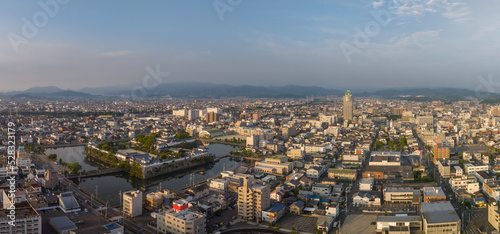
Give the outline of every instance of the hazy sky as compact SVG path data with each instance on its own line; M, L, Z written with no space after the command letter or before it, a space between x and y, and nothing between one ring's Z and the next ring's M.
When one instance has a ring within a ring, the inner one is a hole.
M33 86L53 85L67 89L134 83L141 83L147 74L146 67L159 65L162 72L171 73L162 82L199 81L218 83L261 85L312 85L333 88L428 87L432 86L473 88L479 83L477 77L493 74L493 81L500 81L499 51L500 2L493 0L478 1L416 0L345 1L323 0L237 0L127 1L63 0L15 1L3 1L0 10L0 90L23 90Z

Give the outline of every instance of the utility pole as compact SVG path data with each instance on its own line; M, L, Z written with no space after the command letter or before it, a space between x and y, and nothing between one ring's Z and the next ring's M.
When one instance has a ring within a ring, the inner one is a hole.
M121 207L122 205L123 200L122 197L122 192L120 189L119 193L120 205Z

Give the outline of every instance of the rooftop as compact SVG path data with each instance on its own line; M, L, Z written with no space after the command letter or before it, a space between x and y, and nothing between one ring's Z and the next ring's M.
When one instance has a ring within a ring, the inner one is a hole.
M449 201L441 201L437 202L421 202L421 206L423 217L429 223L447 223L460 221L460 220L455 210Z
M441 187L424 187L423 190L424 196L437 196L442 197L446 196L444 192Z

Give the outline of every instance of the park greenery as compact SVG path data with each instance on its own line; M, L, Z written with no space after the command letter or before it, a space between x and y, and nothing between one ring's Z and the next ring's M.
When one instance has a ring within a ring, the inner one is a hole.
M405 145L406 147L407 145L407 139L404 137L400 137L402 138L390 140L392 139L386 139L387 144L384 144L383 142L379 140L375 141L375 142L373 146L373 150L378 151L382 150L383 151L387 150L396 151L403 151Z
M69 170L69 172L75 174L79 172L82 168L82 167L78 162L72 163L67 163L63 161L61 160L63 159L59 159L59 163L64 166L66 166Z
M48 157L50 160L55 161L57 160L57 155L55 154L49 154Z
M35 144L31 143L26 143L25 142L24 147L27 152L30 152L42 154L45 152L45 149L40 146L36 146Z
M241 148L235 151L230 151L229 154L232 155L236 155L245 157L256 158L260 158L263 156L259 154L251 151L252 150L247 150L243 148Z

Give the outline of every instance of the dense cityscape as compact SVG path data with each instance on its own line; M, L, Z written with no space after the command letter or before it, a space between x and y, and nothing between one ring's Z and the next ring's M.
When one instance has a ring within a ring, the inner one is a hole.
M0 223L0 234L338 234L495 234L500 232L500 95L499 67L500 2L493 0L368 0L346 1L316 0L220 0L198 1L38 0L34 1L3 1L0 10Z
M112 98L84 99L51 99L7 98L1 100L2 124L2 150L0 178L4 217L0 222L0 233L249 233L253 231L289 233L490 233L498 229L500 212L496 203L500 199L498 123L500 108L494 105L480 104L478 100L421 102L395 99L358 98L348 90L343 97L315 97L296 99L250 98L197 99L155 98L124 101ZM128 186L112 186L123 182Z

